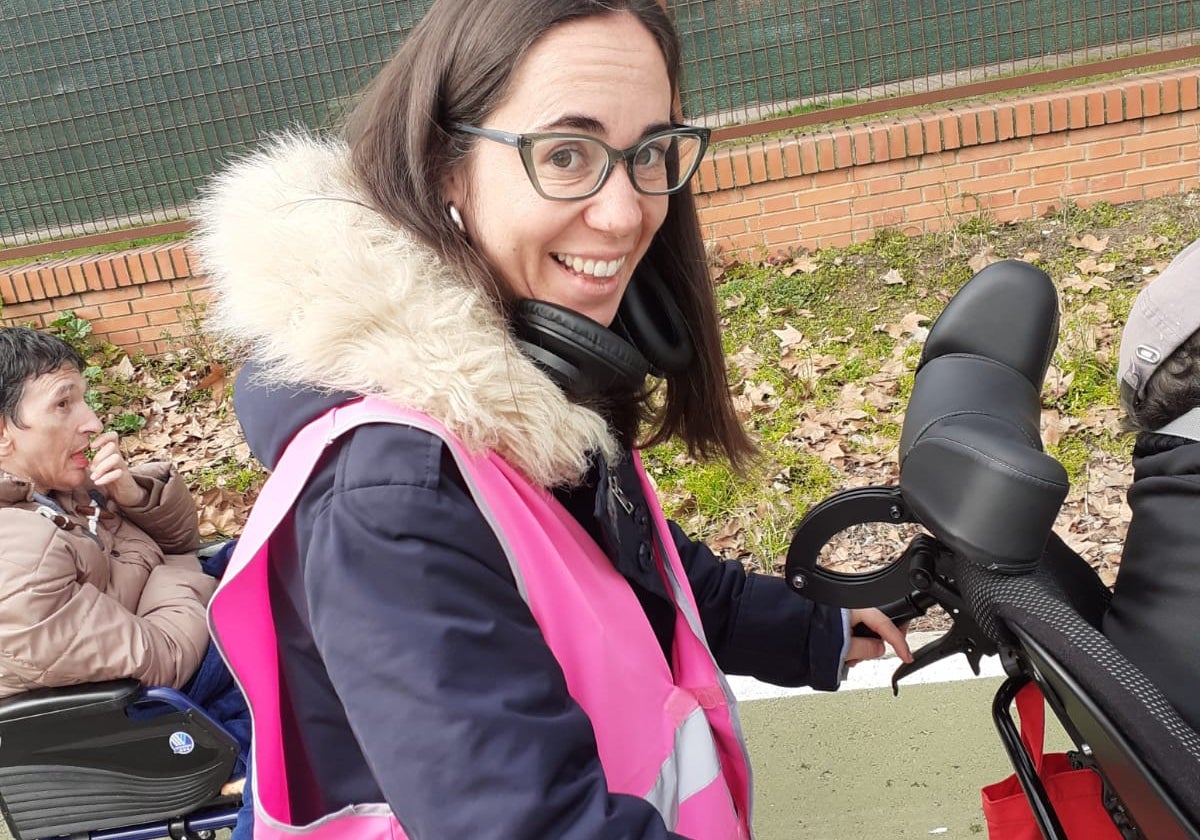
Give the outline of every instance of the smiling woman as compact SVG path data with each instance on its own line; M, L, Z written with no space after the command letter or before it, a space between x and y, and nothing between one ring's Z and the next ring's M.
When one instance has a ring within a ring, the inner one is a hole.
M727 840L749 837L749 767L725 673L744 673L778 684L836 688L846 664L883 654L879 638L850 638L850 625L864 623L908 656L903 634L878 611L839 611L792 594L782 582L721 561L664 518L637 452L648 442L678 438L694 456L743 461L753 448L737 421L728 391L715 304L690 186L708 132L675 123L679 42L659 0L439 0L370 87L340 138L287 136L219 178L201 208L197 245L215 289L214 326L252 357L235 386L236 413L254 454L280 478L263 489L211 613L214 630L255 711L260 840L320 830L323 837L589 838Z
M564 23L542 37L525 55L513 73L509 97L487 117L482 129L455 127L494 140L514 130L533 131L524 156L499 143L478 144L466 162L449 176L445 197L461 211L466 235L497 272L507 292L518 298L535 298L562 306L606 326L611 324L630 278L666 217L668 202L665 192L652 196L637 188L633 166L613 168L601 142L638 148L645 137L671 121L672 90L664 59L650 31L631 15L613 15ZM545 134L588 128L583 141ZM546 201L546 192L575 200ZM625 78L623 85L613 85L613 78Z

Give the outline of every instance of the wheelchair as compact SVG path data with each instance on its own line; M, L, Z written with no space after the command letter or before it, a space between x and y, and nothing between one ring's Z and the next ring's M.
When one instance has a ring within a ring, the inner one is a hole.
M847 608L880 607L896 621L909 620L940 604L952 621L952 628L896 670L891 685L940 658L962 653L977 673L983 655L998 655L1007 677L994 696L992 718L1042 835L1049 840L1068 840L1009 711L1019 689L1033 680L1077 749L1080 762L1100 775L1105 808L1126 840L1200 840L1200 734L1187 725L1154 685L1103 636L1099 628L1111 594L1094 571L1053 532L1054 521L1069 488L1065 469L1041 449L1040 392L1059 334L1057 294L1049 277L1026 262L1002 261L980 271L954 296L929 330L903 423L898 485L849 489L825 499L803 518L793 536L784 566L790 587L814 600ZM820 566L821 547L847 527L877 522L917 524L922 530L901 554L882 567L865 573L843 573Z
M178 690L143 686L133 678L28 692L0 701L0 809L15 840L62 837L74 840L147 840L169 836L173 840L201 840L217 829L234 827L241 797L220 797L220 789L228 780L239 751L235 739Z
M185 694L166 687L145 686L133 678L36 690L0 700L0 811L14 840L58 838L65 840L145 840L168 837L172 840L211 840L217 830L235 826L242 797L220 795L239 755L236 739ZM200 549L202 554L216 552L220 543Z

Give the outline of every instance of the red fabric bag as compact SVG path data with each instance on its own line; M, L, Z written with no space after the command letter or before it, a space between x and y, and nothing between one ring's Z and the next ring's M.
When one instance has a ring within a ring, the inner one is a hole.
M1036 683L1030 682L1016 694L1016 705L1020 720L1021 736L1063 829L1070 840L1122 840L1122 836L1103 807L1101 779L1097 773L1087 768L1074 769L1065 753L1044 754L1045 708L1044 699ZM1013 774L999 782L985 786L982 790L982 806L990 840L1041 840L1042 836L1017 777Z

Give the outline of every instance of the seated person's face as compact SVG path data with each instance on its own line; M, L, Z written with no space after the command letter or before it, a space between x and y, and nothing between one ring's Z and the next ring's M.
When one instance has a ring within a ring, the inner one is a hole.
M102 431L102 424L84 399L86 385L82 375L71 364L27 382L16 414L24 429L9 420L0 420L0 468L19 478L32 479L37 490L72 490L87 483L90 470L86 452L91 438Z

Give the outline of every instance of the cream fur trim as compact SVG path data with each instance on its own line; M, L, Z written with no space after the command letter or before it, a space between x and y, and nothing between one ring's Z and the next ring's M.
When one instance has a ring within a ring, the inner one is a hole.
M209 323L217 335L247 350L262 363L267 382L304 383L323 389L378 395L437 418L473 452L493 450L543 488L577 482L587 469L589 453L598 450L612 458L618 448L602 417L570 402L552 382L520 353L501 317L481 294L468 287L428 249L416 243L367 206L354 184L344 143L291 134L276 140L266 150L238 163L214 181L201 202L195 246L216 295Z

